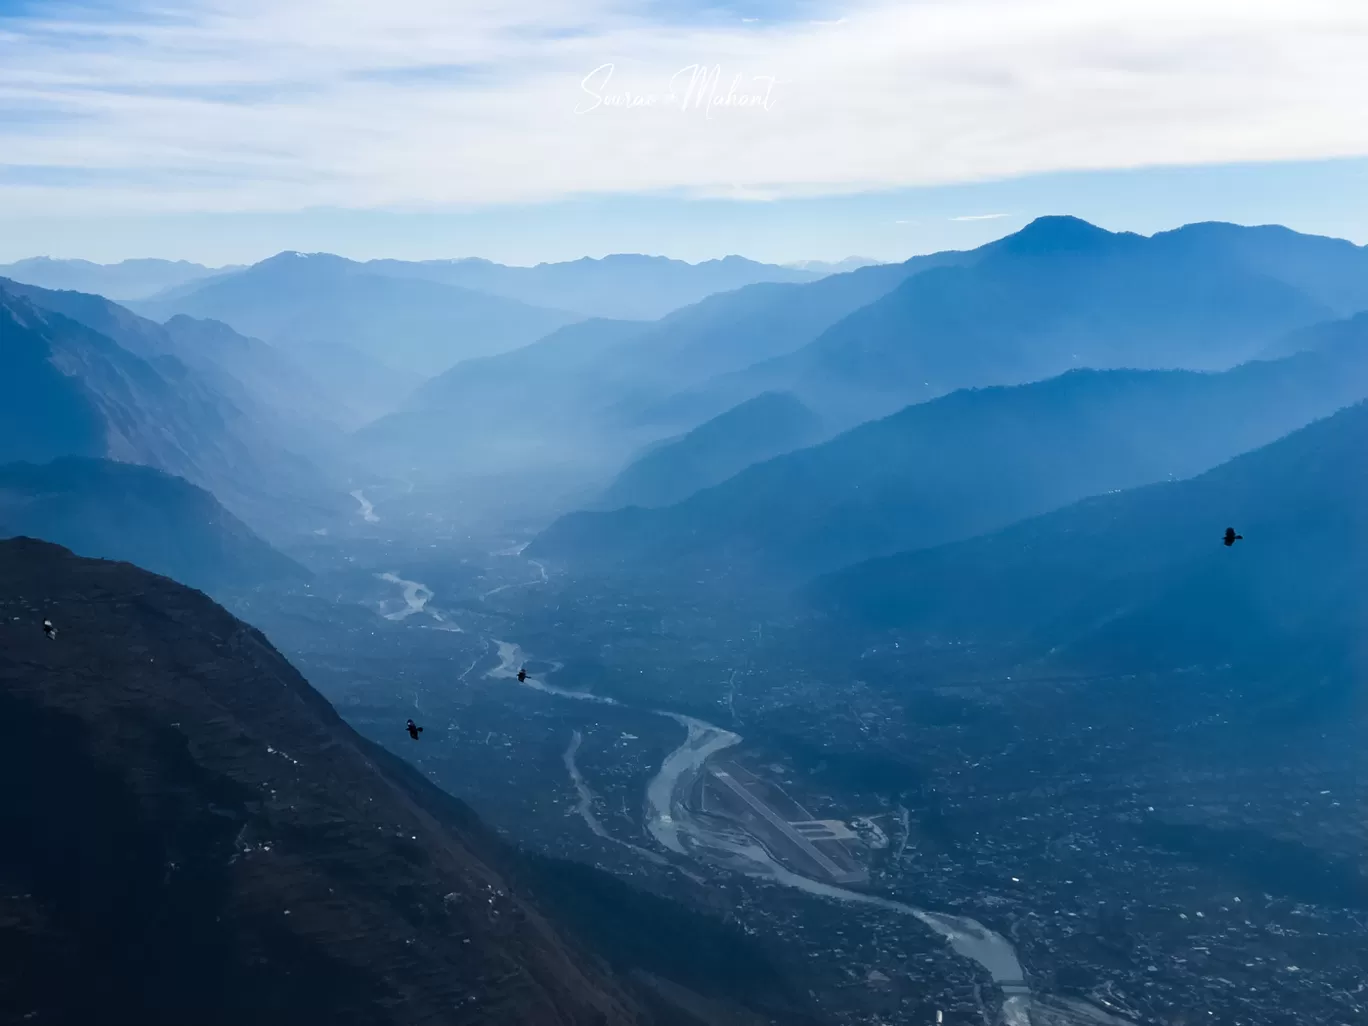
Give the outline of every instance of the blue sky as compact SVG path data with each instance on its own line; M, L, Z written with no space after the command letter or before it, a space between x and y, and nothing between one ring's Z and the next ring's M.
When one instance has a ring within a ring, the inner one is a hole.
M853 254L888 259L984 242L1046 213L1073 213L1110 228L1150 232L1201 219L1280 224L1368 243L1368 121L1360 99L1368 93L1368 4L1331 0L741 0L723 4L610 0L197 0L0 3L0 261L38 254L107 260L154 255L216 263L252 261L284 249L422 258L477 255L519 264L635 250L696 260L736 252L763 260L834 259Z

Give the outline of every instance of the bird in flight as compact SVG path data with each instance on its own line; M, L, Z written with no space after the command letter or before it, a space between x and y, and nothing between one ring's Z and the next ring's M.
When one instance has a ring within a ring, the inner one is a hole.
M1232 546L1237 540L1243 540L1243 536L1236 533L1234 527L1228 527L1225 532L1224 539L1224 545L1228 547Z
M416 725L412 719L408 719L406 728L411 738L415 740L419 740L419 735L423 730L424 728Z
M517 678L520 683L525 682L528 676L525 667L519 669L517 676Z

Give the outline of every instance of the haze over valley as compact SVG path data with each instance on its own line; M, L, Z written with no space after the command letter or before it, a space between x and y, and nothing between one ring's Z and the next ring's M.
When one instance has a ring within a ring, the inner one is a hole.
M1368 258L1362 248L1282 230L1199 224L1148 239L1049 216L982 248L823 274L731 260L705 266L622 257L500 277L496 265L371 263L290 254L178 283L134 302L9 280L0 284L6 400L0 528L198 587L267 637L355 729L464 802L519 850L517 880L615 982L566 984L627 1014L681 1021L1036 1023L1281 1023L1292 1006L1322 1022L1362 1015L1362 886L1363 562L1368 513L1361 458L1368 427ZM65 652L106 629L97 597L82 615L47 582L8 592L7 632L50 614ZM137 573L12 541L12 573L105 574ZM679 919L679 944L637 941L655 914ZM704 935L746 972L686 947ZM472 978L473 1001L487 1010L494 991ZM1245 535L1232 551L1219 544L1228 521ZM301 841L262 840L307 861ZM633 309L594 298L641 293ZM400 729L408 718L425 728L417 746Z
M0 1024L67 1026L1363 1026L1368 1016L1368 439L1368 5L1340 0L1023 0L480 4L464 0L0 3L0 770Z

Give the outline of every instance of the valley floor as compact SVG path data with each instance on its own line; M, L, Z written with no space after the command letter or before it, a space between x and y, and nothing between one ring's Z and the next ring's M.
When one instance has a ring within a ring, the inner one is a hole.
M234 610L263 629L356 728L402 755L528 849L601 867L645 889L724 916L761 945L826 1023L947 1023L1219 1023L1234 1026L1361 1022L1368 1015L1367 890L1354 866L1365 843L1361 752L1344 731L1315 738L1270 731L1265 750L1239 751L1221 712L1238 681L1010 679L958 652L914 652L817 637L788 611L698 594L622 594L560 577L521 555L517 538L451 538L421 546L377 540L387 511L376 499L358 539L320 542L311 559L326 569L309 588L239 595ZM1174 703L1183 704L1184 738L1169 734ZM427 728L416 746L402 730L409 716Z

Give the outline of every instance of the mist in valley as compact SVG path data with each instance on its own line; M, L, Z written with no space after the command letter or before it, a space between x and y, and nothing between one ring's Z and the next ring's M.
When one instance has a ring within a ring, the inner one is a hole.
M674 47L683 29L654 9L602 36L557 11L535 31L374 11L375 25L343 15L326 47L288 20L262 22L301 78L262 108L244 62L264 42L190 17L124 25L157 59L114 92L181 105L186 53L248 77L203 85L205 112L248 170L222 171L185 124L183 160L148 214L54 172L67 159L39 132L0 171L0 404L0 698L7 848L0 860L1 1020L21 1022L328 1022L676 1026L1272 1026L1368 1022L1368 748L1368 253L1354 199L1363 141L1302 138L1314 87L1269 56L1270 112L1245 110L1250 83L1199 61L1226 91L1191 104L1186 35L1150 53L1044 60L1016 37L1057 31L975 2L952 11L779 12L762 3L706 12L707 37L779 62L869 80L863 121L796 79L773 113L728 103L667 129L643 100L569 129L536 110L549 93L540 63L514 86L461 48L568 61L590 43ZM0 8L0 54L79 74L28 16ZM1116 67L1117 113L1103 118L1045 72L1088 74ZM1289 15L1287 46L1330 75L1342 51ZM935 114L919 137L877 99L886 79ZM373 101L386 115L341 143L327 114ZM118 164L99 118L50 125ZM27 245L46 217L54 252L158 251L139 259L64 259ZM450 148L400 100L408 92L453 121ZM1289 152L1254 163L1237 141L1281 134ZM274 119L256 144L220 106ZM917 24L927 54L883 66ZM164 152L127 111L128 145ZM1347 13L1336 40L1365 30Z

